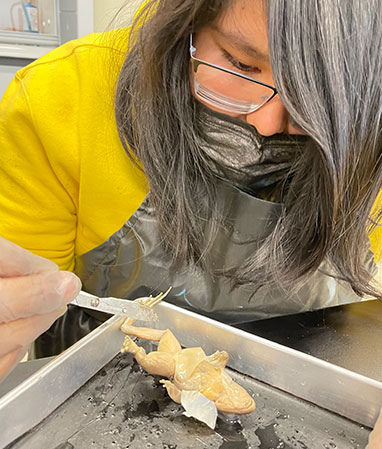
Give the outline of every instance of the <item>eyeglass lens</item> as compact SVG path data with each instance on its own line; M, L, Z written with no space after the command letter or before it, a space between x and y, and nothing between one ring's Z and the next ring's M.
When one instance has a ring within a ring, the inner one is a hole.
M204 64L200 64L194 76L194 81L195 93L203 99L213 105L222 109L244 114L255 111L269 99L273 94L273 90L251 81Z

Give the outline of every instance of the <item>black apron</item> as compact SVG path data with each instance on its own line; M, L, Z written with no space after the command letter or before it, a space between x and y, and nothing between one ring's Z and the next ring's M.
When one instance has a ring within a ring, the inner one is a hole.
M165 301L230 324L235 324L277 316L304 312L361 300L347 285L324 273L331 272L325 262L295 294L289 294L277 286L260 288L253 295L253 287L244 285L232 290L229 278L196 268L171 269L171 257L163 250L155 216L149 202L149 194L139 208L124 226L98 247L76 258L76 274L81 278L84 290L98 296L112 296L122 298L132 298L158 293L173 287ZM238 266L254 252L263 239L271 233L281 212L281 205L254 197L222 181L218 181L218 201L224 214L224 225L220 229L213 247L207 256L207 266L212 267L213 271L227 269ZM59 353L99 325L108 315L69 306L69 311L36 341L36 356L41 357ZM368 263L371 271L374 267L373 256L369 250Z

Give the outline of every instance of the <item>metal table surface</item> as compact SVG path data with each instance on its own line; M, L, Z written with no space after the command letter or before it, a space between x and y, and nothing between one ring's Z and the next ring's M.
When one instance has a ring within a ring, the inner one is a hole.
M237 327L251 333L300 351L376 380L382 381L382 301L371 300L321 310L242 324Z

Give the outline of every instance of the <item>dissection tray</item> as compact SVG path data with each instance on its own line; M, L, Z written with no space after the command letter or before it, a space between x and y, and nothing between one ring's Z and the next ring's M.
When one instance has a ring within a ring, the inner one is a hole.
M227 417L219 419L217 427L214 431L196 421L183 416L181 407L170 400L156 377L145 374L134 361L131 355L117 355L124 336L119 330L121 319L112 318L43 368L18 387L0 399L0 447L37 449L124 448L203 448L207 447L236 448L364 448L381 404L382 387L381 383L280 345L163 302L158 307L160 328L170 328L184 346L202 346L207 354L223 348L230 354L230 375L253 395L257 405L256 411L231 423Z

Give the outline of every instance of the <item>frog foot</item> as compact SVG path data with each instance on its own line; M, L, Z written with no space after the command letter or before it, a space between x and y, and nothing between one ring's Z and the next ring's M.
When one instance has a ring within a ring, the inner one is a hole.
M121 353L125 353L126 352L134 354L134 355L138 353L143 348L141 348L128 336L126 336L123 343L121 350Z

